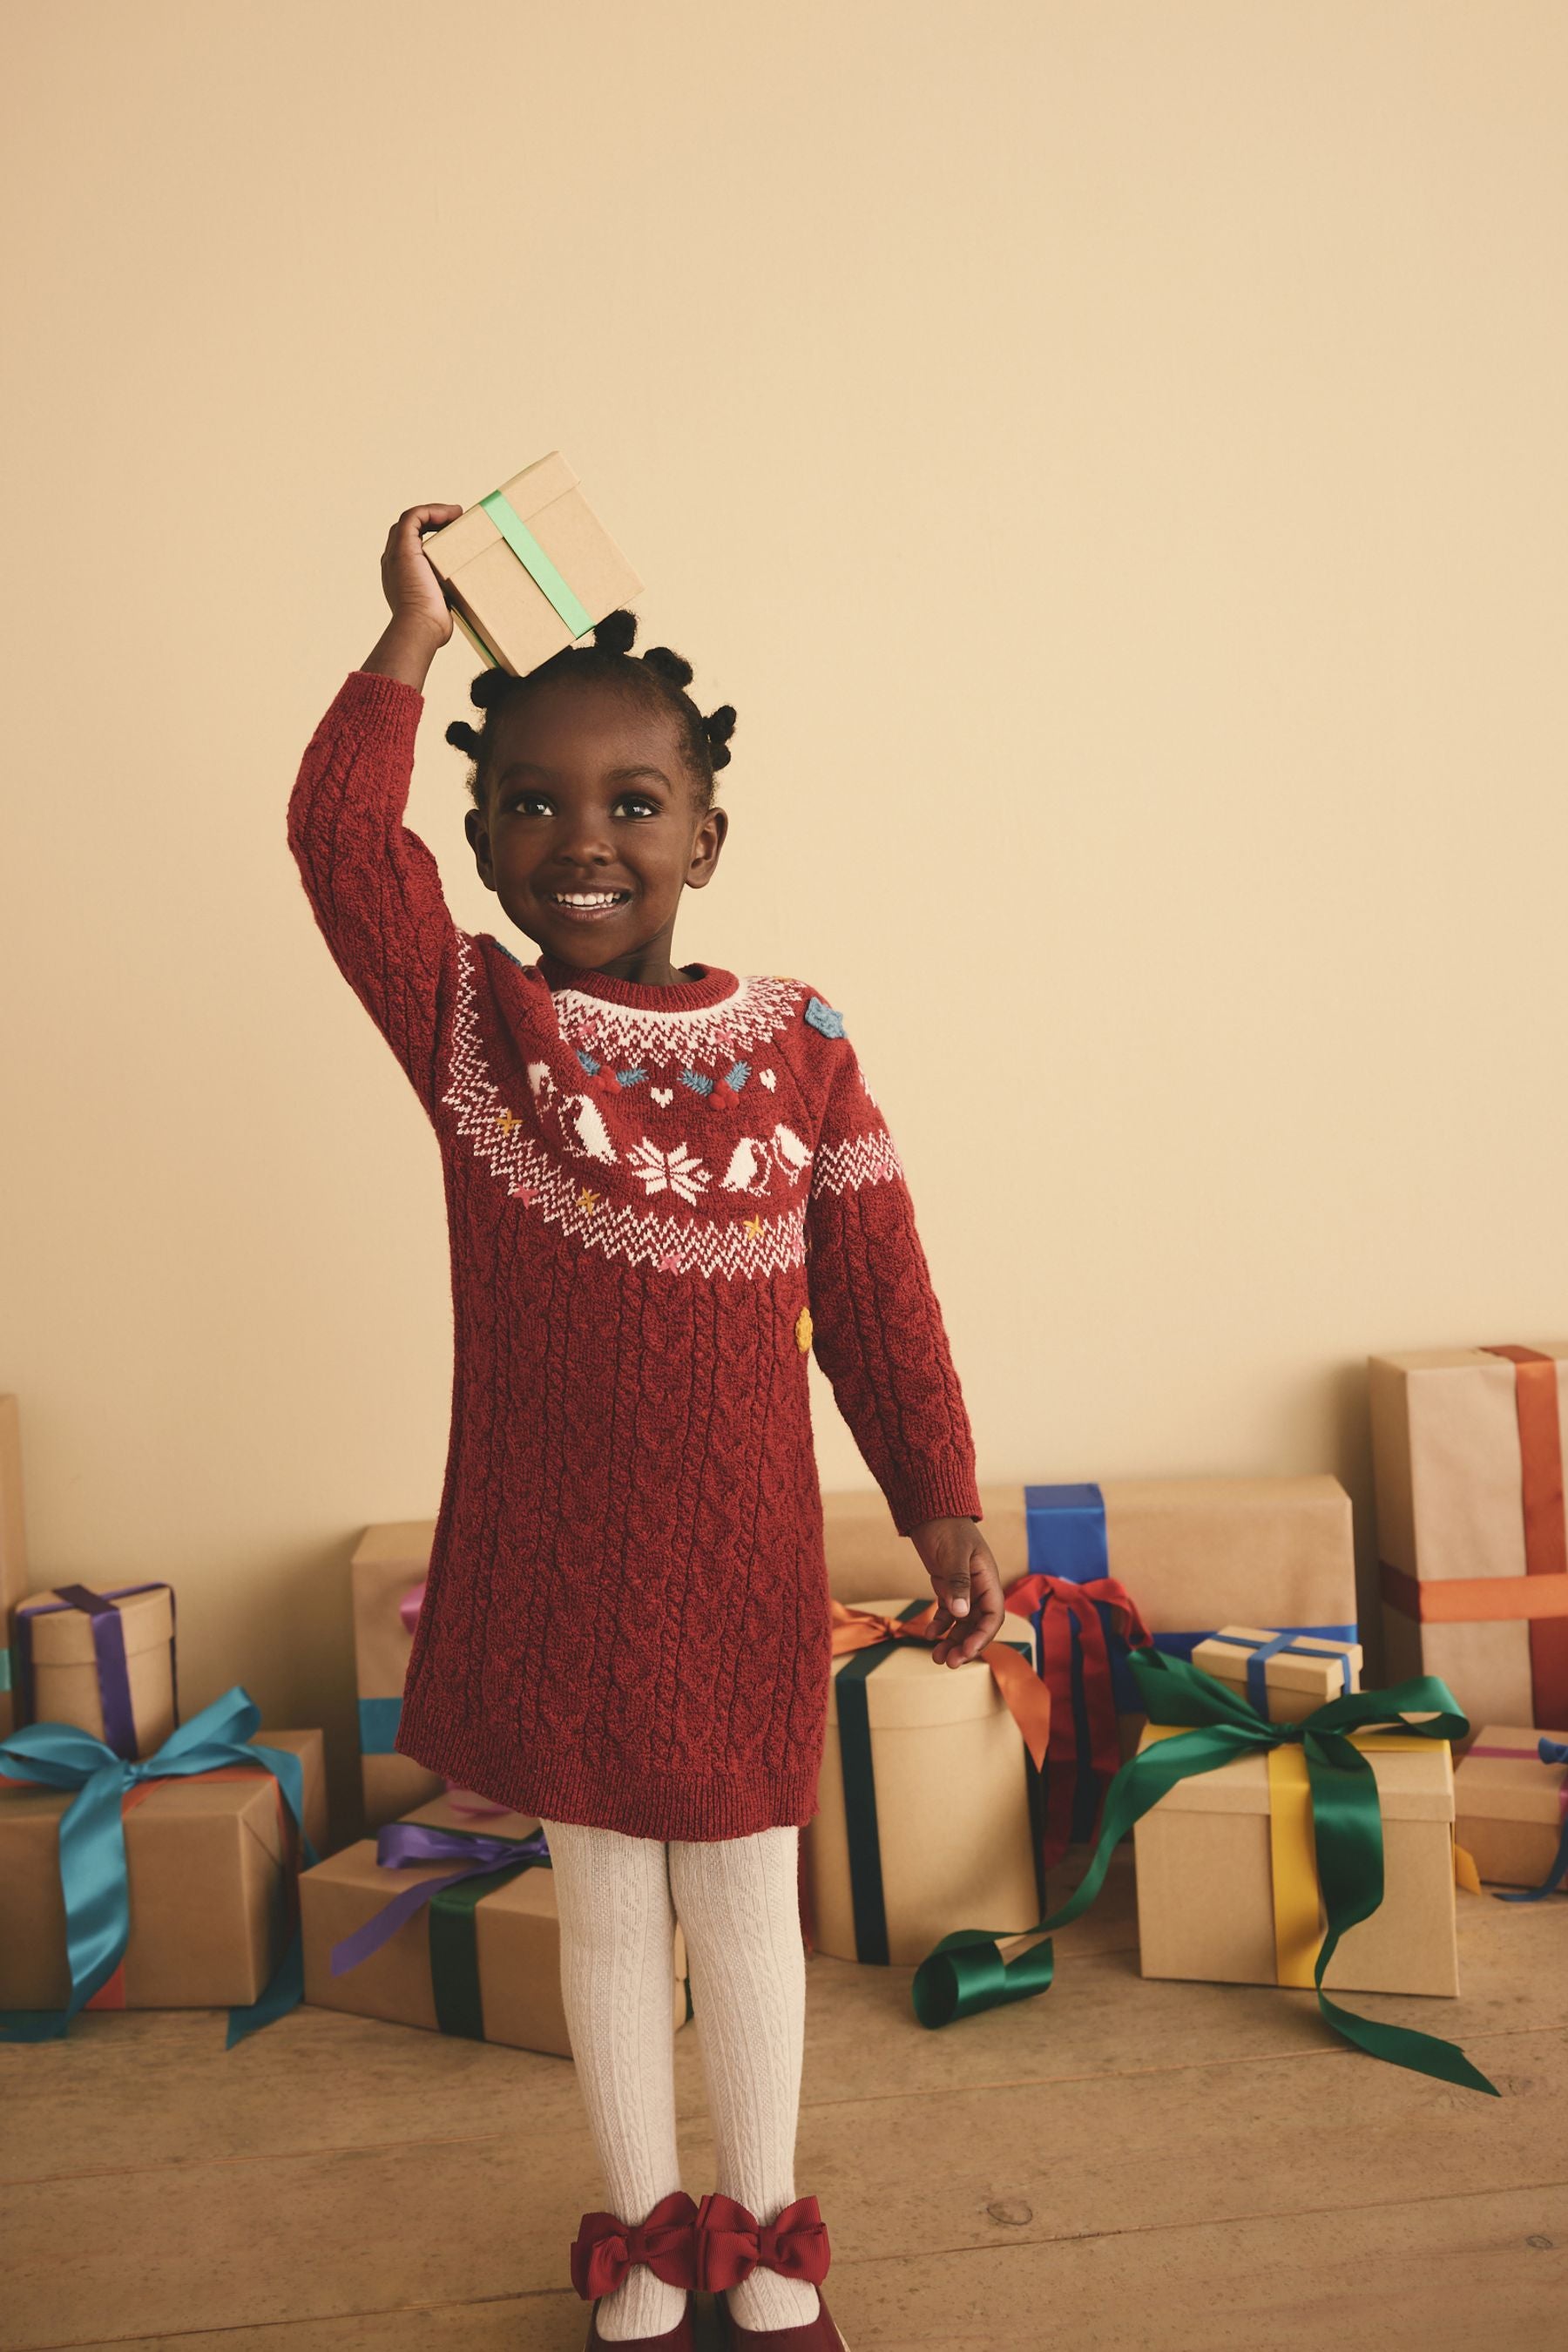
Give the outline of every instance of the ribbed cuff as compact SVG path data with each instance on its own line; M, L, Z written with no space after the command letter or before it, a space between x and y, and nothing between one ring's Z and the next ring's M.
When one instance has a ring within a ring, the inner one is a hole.
M416 728L426 699L421 690L392 677L356 669L348 675L333 706L344 716L353 718L372 731L393 730L398 727Z
M973 1462L948 1462L920 1465L898 1487L886 1493L899 1535L908 1537L915 1527L929 1519L950 1517L979 1519L984 1516Z

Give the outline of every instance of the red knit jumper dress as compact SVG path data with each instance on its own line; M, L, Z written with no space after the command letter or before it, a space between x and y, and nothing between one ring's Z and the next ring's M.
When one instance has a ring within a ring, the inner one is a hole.
M812 1347L901 1534L936 1515L981 1516L972 1433L900 1160L838 1013L804 981L699 966L673 985L640 983L512 950L454 925L430 851L403 823L424 696L399 680L352 671L309 742L288 807L288 840L330 952L410 1078L438 1138L448 1218L454 1328L452 1412L444 1486L395 1743L398 1752L512 1810L660 1840L717 1840L805 1822L815 1813L829 1692L829 1598L806 1368Z

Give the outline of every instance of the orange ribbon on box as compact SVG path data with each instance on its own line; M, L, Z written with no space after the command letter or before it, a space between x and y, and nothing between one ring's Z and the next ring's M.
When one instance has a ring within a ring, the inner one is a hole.
M1382 1597L1391 1607L1418 1622L1447 1623L1521 1621L1528 1622L1534 1721L1541 1725L1568 1720L1568 1538L1556 1360L1523 1346L1498 1345L1481 1350L1513 1363L1521 1454L1522 1516L1526 1573L1521 1577L1420 1580L1387 1563L1379 1563Z
M986 1647L978 1662L986 1664L1037 1769L1044 1765L1048 1741L1051 1715L1050 1694L1026 1658L997 1634ZM931 1644L941 1637L931 1630L940 1606L934 1598L917 1617L899 1620L831 1601L832 1654L837 1656L894 1641L909 1640ZM964 1626L960 1620L954 1638L961 1636Z

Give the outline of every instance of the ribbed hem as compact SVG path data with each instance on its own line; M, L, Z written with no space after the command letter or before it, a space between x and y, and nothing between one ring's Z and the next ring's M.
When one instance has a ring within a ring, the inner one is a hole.
M574 1756L498 1755L492 1741L473 1739L458 1727L419 1723L405 1695L395 1751L512 1811L662 1841L707 1842L749 1835L771 1826L804 1826L817 1811L816 1790L820 1763L808 1770L785 1775L625 1776Z
M908 1537L915 1527L928 1519L947 1517L969 1517L978 1520L984 1516L973 1465L933 1465L914 1475L887 1496L899 1535Z
M572 964L542 948L536 964L552 991L567 986L604 1001L638 1009L679 1012L699 1009L720 1003L738 992L738 975L719 967L698 964L699 978L660 984L630 981L610 972Z

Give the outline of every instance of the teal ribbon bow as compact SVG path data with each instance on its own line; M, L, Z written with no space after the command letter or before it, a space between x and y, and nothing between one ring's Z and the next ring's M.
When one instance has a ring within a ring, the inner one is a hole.
M1320 1881L1328 1927L1313 1971L1321 2014L1339 2034L1369 2054L1455 2084L1500 2095L1457 2046L1436 2036L1358 2017L1324 1994L1322 1979L1342 1934L1378 1909L1384 1892L1382 1815L1373 1769L1347 1734L1393 1728L1442 1741L1463 1737L1469 1727L1447 1685L1437 1677L1415 1677L1387 1691L1344 1694L1295 1723L1266 1723L1238 1693L1186 1662L1150 1648L1137 1648L1129 1659L1152 1724L1189 1727L1183 1735L1155 1743L1124 1762L1107 1791L1100 1834L1084 1878L1068 1901L1025 1933L1048 1936L1005 1964L998 1939L1019 1931L960 1930L942 1938L917 1969L911 1990L915 2014L928 2028L1048 1990L1055 1968L1048 1933L1083 1914L1100 1891L1116 1844L1180 1780L1289 1742L1300 1741L1306 1759Z
M260 1728L259 1708L238 1684L174 1731L153 1757L126 1760L102 1741L72 1725L37 1723L0 1743L0 1774L78 1792L60 1820L58 1840L70 1990L62 2011L0 2011L0 2040L35 2042L64 2037L71 2019L113 1975L124 1955L132 1925L121 1805L125 1791L141 1780L183 1777L237 1765L272 1773L300 1835L306 1866L320 1859L303 1824L303 1769L297 1754L251 1744L250 1735ZM287 1951L258 2001L230 2010L226 2048L282 2015L303 1997L302 1938L297 1919Z

